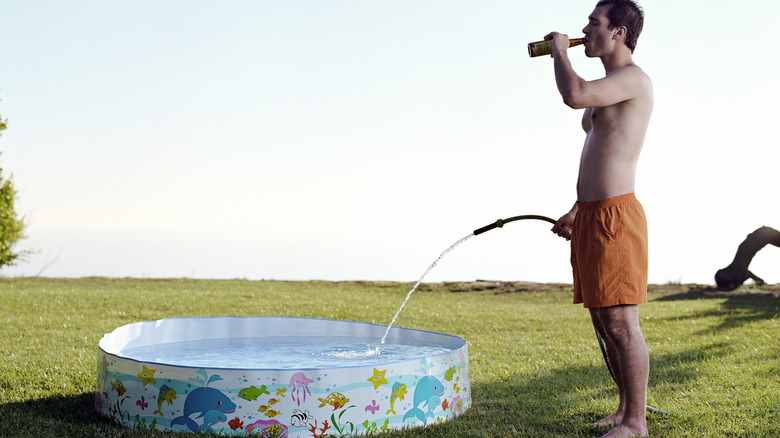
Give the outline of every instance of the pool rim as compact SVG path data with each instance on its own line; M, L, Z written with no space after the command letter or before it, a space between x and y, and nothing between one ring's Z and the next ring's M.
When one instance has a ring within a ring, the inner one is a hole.
M278 372L293 371L310 371L337 370L355 368L366 368L365 364L354 365L309 367L303 366L294 368L248 367L199 366L174 364L162 362L141 360L114 352L107 351L103 344L104 340L118 331L134 325L151 324L158 323L162 321L191 319L196 320L237 319L247 320L252 319L291 319L334 323L363 325L386 329L387 325L358 321L323 318L266 315L262 316L248 316L226 315L224 316L189 316L166 318L155 320L140 321L119 326L109 333L104 334L98 342L99 353L140 364L149 364L160 366L176 368L239 371L274 371ZM389 331L398 333L411 332L432 335L452 340L457 346L445 346L448 351L426 355L419 355L401 359L376 363L381 366L419 360L433 358L445 355L450 355L468 348L468 343L461 337L454 335L426 330L394 326Z

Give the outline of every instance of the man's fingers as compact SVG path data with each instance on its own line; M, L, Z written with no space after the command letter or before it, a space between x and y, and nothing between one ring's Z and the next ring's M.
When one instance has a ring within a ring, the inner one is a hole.
M558 222L552 227L551 231L555 234L561 237L566 239L567 241L571 239L572 229L568 226L562 224L562 223Z

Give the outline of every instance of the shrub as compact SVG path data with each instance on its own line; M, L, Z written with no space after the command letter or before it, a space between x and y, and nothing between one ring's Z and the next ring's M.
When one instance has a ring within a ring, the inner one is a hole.
M3 170L0 166L0 268L7 266L12 266L24 259L31 252L27 251L18 252L13 250L16 243L25 237L23 233L25 225L23 218L19 218L15 210L16 190L14 187L12 177L5 178L2 174ZM0 118L0 136L7 127L7 120Z

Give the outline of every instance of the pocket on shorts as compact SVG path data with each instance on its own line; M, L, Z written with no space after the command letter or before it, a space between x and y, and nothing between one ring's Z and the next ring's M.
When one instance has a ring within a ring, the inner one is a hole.
M601 211L601 221L600 219L601 235L603 236L605 243L613 243L619 234L621 223L619 211L614 208L606 208Z

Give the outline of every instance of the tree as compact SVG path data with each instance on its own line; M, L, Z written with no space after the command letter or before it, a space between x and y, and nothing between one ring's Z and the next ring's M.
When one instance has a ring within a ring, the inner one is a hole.
M31 251L25 251L17 252L13 249L16 243L25 237L23 233L25 225L24 220L18 217L14 207L17 192L14 187L12 177L4 178L2 174L3 169L0 166L0 267L16 265L20 261L24 260ZM0 117L0 136L7 127L7 119L5 120Z

